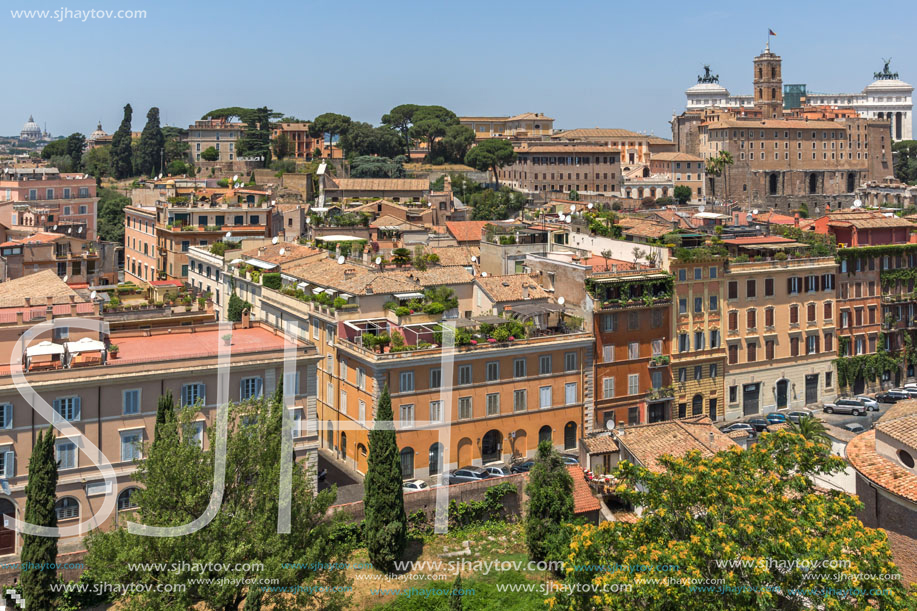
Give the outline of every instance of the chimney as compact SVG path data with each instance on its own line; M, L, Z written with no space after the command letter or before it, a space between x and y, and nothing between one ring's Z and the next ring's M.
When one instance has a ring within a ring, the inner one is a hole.
M523 293L523 299L525 300L529 299L529 286L528 284L524 284L522 285Z
M245 309L242 313L241 318L242 328L246 329L251 328L250 309Z
M71 294L70 293L69 298L71 304L75 303L76 294Z
M800 223L800 215L798 211L794 213L794 227L798 228Z
M48 307L53 306L53 296L50 295L46 297L46 303Z
M712 445L714 442L715 436L713 431L710 431L709 434L709 441Z
M24 297L25 308L26 307L31 307L31 297Z
M24 321L24 316L22 311L21 310L16 312L16 324L18 325L22 325Z
M209 315L214 313L214 303L212 299L208 298L205 303L206 303L206 311Z
M77 304L71 302L70 307L70 316L72 317L76 317L77 315Z

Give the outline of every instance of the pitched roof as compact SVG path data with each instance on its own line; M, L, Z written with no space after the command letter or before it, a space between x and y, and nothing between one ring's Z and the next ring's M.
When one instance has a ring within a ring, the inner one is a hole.
M617 152L617 149L605 145L597 144L580 144L574 143L570 144L556 143L541 144L534 142L524 142L514 148L517 153L607 153L612 153Z
M577 128L554 134L554 138L575 139L616 138L636 138L644 139L648 136L626 129L610 128Z
M483 276L475 276L475 282L494 303L521 301L525 299L527 289L528 300L545 299L551 296L531 277L525 274L511 274L513 275Z
M791 243L795 243L794 240L780 236L744 236L736 238L722 240L723 244L736 245L778 244Z
M574 502L574 514L581 514L600 510L600 504L593 494L591 489L586 482L582 469L577 465L568 465L567 468L573 480L573 487L572 494Z
M461 266L435 266L423 271L411 269L381 271L375 268L361 265L351 264L340 265L333 259L324 257L316 260L305 260L284 268L284 273L322 287L331 288L354 295L387 294L398 292L413 292L420 288L432 287L442 285L469 284L473 278L471 274Z
M477 257L479 265L480 259L480 248L476 246L449 246L443 247L426 248L426 252L439 256L439 264L445 266L470 266L474 265L471 260L472 256Z
M619 451L619 447L610 434L599 434L584 437L582 441L588 453L591 454L614 453Z
M865 478L895 495L917 502L917 475L876 452L875 440L876 430L867 431L857 436L846 445L846 458L857 471Z
M912 228L915 226L911 222L893 215L889 216L877 211L863 210L840 210L831 212L825 215L828 219L828 225L838 227L850 226L860 229L905 227Z
M917 449L917 400L908 400L896 404L883 415L875 425L875 429L912 448Z
M663 236L668 233L672 232L672 227L650 221L645 221L624 229L623 233L627 235L648 238L658 238Z
M445 225L450 234L459 242L480 241L483 229L490 221L447 221Z
M704 160L700 157L686 153L678 152L660 152L651 155L651 161L671 161L700 162Z
M767 212L753 215L753 219L757 222L762 223L768 223L784 225L795 225L795 218L792 216L782 214L775 212Z
M326 179L332 184L328 186L332 189L356 191L430 191L429 182L425 179L379 178L339 178L326 175Z
M25 307L25 298L30 298L33 306L46 306L48 296L52 297L52 304L70 304L72 295L75 303L82 303L86 301L51 270L44 270L39 272L8 281L0 284L0 308Z
M426 229L423 225L414 223L400 219L391 215L384 215L379 217L370 224L371 227L376 228L396 227L399 231L422 231Z
M678 458L696 449L705 457L710 457L719 452L740 446L734 441L714 427L708 416L698 416L691 418L625 427L620 430L617 436L617 442L639 461L644 466L652 471L661 472L665 470L658 460L663 454Z
M269 244L244 250L238 254L242 257L248 257L276 265L285 264L311 257L327 257L328 251L298 244L289 242L278 242L278 244ZM284 254L280 255L280 250L284 250Z
M378 205L383 204L399 209L407 211L409 210L409 208L398 203L382 198L378 199L359 206L348 208L346 212L367 212L376 213Z
M586 259L581 260L580 263L591 267L591 272L610 271L623 271L636 269L632 262L610 258L606 260L605 258L598 255L594 255Z

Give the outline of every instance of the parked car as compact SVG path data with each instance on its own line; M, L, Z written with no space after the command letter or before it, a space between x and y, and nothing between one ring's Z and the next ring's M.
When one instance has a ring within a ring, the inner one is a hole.
M411 480L405 480L402 484L403 492L411 492L419 490L423 490L428 488L428 483L420 479L413 479Z
M506 476L511 474L510 467L505 464L506 463L499 462L495 463L489 463L483 467L494 477L501 477Z
M746 421L746 423L753 427L756 432L768 432L769 430L768 425L771 424L767 419L763 418L752 418Z
M750 433L755 432L755 428L751 425L747 423L743 422L737 422L729 425L721 429L721 433L727 433L739 430L746 431Z
M917 398L917 388L905 387L901 388L896 388L891 390L893 391L902 392L908 395L908 399L912 399Z
M832 413L851 414L855 416L859 416L865 414L867 410L866 406L860 401L856 399L839 399L832 403L826 403L823 407L823 411L826 413Z
M534 460L529 460L522 463L511 466L511 473L526 473L530 471L534 464Z
M814 413L810 410L798 410L796 411L792 411L787 413L787 417L789 421L793 423L797 423L801 420L806 418L810 418L814 417Z
M765 418L769 423L774 424L783 423L787 422L787 415L783 413L777 412L771 412L766 415Z
M856 396L854 398L863 402L866 407L868 411L879 411L879 406L878 402L874 399L870 397L866 396Z
M876 394L876 400L880 403L897 403L895 402L906 400L910 398L910 394L902 390L893 389L883 393Z
M851 432L856 433L860 433L866 430L861 424L857 423L848 423L841 428Z
M579 465L579 461L578 457L568 454L562 454L563 461L567 465Z
M452 471L445 475L444 479L444 483L453 484L478 481L493 477L484 467L466 466Z

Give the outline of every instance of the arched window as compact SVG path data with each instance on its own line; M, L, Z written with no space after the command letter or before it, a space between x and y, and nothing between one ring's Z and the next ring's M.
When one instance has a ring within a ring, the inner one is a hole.
M409 479L414 477L414 452L412 448L403 448L400 453L400 458L402 478L405 479Z
M769 187L768 191L770 195L778 195L778 177L776 173L769 174Z
M500 459L502 448L502 434L496 430L491 430L486 433L482 439L481 444L482 462L486 464Z
M816 174L810 174L809 179L809 194L813 194L817 193L818 185L818 178Z
M124 489L119 495L117 501L117 510L122 511L132 509L139 507L134 497L134 493L139 489L135 487Z
M777 67L773 66L771 68L771 78L774 79L776 78L776 68Z
M539 444L544 441L552 442L552 428L547 425L540 427L538 439Z
M443 445L437 442L431 445L429 449L429 475L436 475L442 473L443 449Z
M577 433L577 425L573 422L569 422L565 425L564 432L564 449L569 450L576 449L577 445L576 437Z
M696 394L692 399L692 416L701 415L703 410L703 398L701 394Z
M78 518L80 512L79 503L74 497L64 497L56 502L55 507L55 511L57 515L57 520L59 521Z

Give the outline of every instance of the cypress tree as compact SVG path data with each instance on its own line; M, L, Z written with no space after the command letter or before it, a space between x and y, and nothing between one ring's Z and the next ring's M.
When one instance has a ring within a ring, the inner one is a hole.
M374 418L375 426L369 431L369 451L367 472L364 483L365 535L370 560L375 569L388 573L394 572L396 561L401 559L405 547L407 524L403 496L400 460L395 431L392 426L393 414L388 386L384 385Z
M573 491L573 480L560 455L553 447L550 441L542 441L538 446L537 452L526 489L529 498L525 516L525 535L530 559L538 561L554 556L564 544L563 538L567 531L563 525L572 521L574 514Z
M132 135L131 131L132 109L130 104L126 104L124 108L124 113L122 121L118 129L112 137L112 143L110 153L111 175L117 179L121 179L133 176L132 150Z
M142 132L138 147L139 173L152 177L158 173L163 164L164 138L160 125L160 113L158 107L152 107L147 114L147 122Z
M449 611L463 611L462 590L461 574L458 574L455 579L452 585L452 590L449 599Z
M165 392L165 394L160 396L158 400L153 443L155 444L160 437L163 425L167 423L175 420L174 406L174 402L171 390Z
M26 488L26 499L25 519L28 523L39 526L57 527L57 518L55 509L58 466L55 457L55 437L50 427L45 434L40 433L29 460L28 481ZM25 568L53 564L57 562L57 538L24 534L21 558L22 566L20 576L22 591L28 609L54 609L57 596L50 587L58 581L56 570Z

